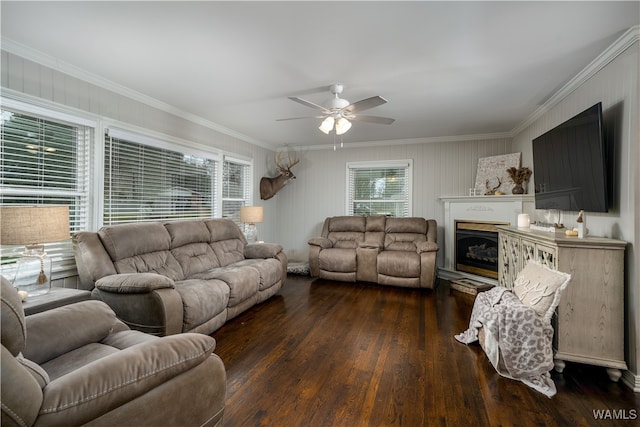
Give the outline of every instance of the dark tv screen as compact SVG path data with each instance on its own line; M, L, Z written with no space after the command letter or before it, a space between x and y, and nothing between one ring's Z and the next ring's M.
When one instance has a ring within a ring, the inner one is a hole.
M533 169L535 185L535 209L555 209L565 211L607 212L608 208L606 154L602 123L602 107L600 102L533 140Z

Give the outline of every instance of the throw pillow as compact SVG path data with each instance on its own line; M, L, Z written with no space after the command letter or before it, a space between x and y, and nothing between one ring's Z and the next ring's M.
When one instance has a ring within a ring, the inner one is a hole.
M534 261L530 261L520 273L519 273L514 282L513 292L522 302L532 308L542 317L547 321L551 320L555 310L559 303L561 294L568 284L571 278L571 275L551 269Z

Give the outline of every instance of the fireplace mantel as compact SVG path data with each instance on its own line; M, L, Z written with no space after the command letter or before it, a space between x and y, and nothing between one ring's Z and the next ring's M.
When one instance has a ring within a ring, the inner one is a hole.
M520 213L533 214L535 202L534 195L504 195L500 196L440 196L444 204L444 265L439 274L443 279L456 279L464 277L468 277L497 285L497 281L455 270L455 255L454 251L455 245L454 236L456 220L495 222L507 223L513 226L517 225L517 218Z

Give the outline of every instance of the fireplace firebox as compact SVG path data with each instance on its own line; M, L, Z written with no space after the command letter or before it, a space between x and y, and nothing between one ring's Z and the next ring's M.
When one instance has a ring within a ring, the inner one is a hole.
M456 270L494 279L498 279L498 234L497 225L508 225L508 223L499 222L498 223L477 221L455 220L455 264Z

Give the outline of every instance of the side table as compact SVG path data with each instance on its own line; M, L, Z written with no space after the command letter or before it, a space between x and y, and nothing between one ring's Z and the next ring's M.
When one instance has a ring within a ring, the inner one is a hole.
M70 288L52 287L48 293L40 295L29 297L27 299L23 304L25 315L30 315L53 309L59 307L70 304L91 299L91 291Z

